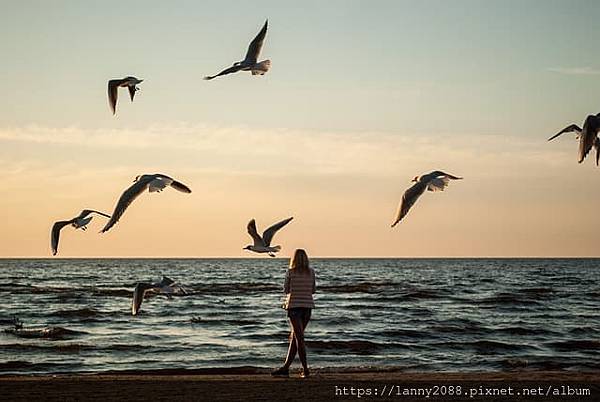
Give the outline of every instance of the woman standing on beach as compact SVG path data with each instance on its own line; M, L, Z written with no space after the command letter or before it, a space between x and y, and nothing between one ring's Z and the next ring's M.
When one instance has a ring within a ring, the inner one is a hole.
M313 295L316 289L314 270L309 267L309 259L304 249L297 249L291 261L285 277L284 290L286 297L283 308L286 309L291 329L289 340L289 347L286 359L283 366L272 372L272 376L289 376L289 367L298 353L303 369L299 377L304 378L309 377L309 371L306 358L306 352L304 338L304 333L310 319L312 309L314 305Z

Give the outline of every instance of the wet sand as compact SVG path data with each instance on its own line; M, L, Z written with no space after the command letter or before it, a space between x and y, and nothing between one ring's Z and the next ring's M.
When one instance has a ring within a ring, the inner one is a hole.
M489 373L409 373L397 371L356 372L348 371L317 371L308 379L300 379L297 372L292 371L289 378L272 378L268 373L247 373L242 370L215 370L176 370L138 373L126 372L106 374L82 374L27 376L0 376L0 394L3 401L38 401L42 400L81 401L105 401L116 400L139 401L145 400L162 401L289 401L366 400L395 401L517 401L600 401L600 373L521 371Z

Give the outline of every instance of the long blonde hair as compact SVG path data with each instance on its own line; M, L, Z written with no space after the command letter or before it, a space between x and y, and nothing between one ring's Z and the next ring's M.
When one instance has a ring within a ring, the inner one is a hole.
M289 269L294 270L300 273L306 274L310 272L309 265L309 260L306 251L303 249L296 249L293 257L290 261Z

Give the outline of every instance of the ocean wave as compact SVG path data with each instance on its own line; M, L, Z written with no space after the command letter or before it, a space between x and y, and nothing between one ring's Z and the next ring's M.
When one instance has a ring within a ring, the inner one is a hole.
M393 329L389 330L381 331L381 336L387 339L401 338L416 339L420 339L431 336L433 331L427 331L427 332L415 330L407 329Z
M522 289L517 293L521 293L527 295L531 297L539 297L541 296L548 297L552 296L555 292L556 291L552 288L546 287L536 287L532 288L526 288Z
M588 351L593 351L600 352L600 340L569 340L567 341L549 342L544 345L560 351L579 351L583 350Z
M65 318L80 318L87 319L97 317L103 314L102 313L92 308L85 308L69 310L62 310L54 311L47 314L50 316Z
M491 305L495 306L498 305L511 304L509 305L527 304L528 306L535 305L542 305L539 301L531 298L531 294L525 293L501 292L496 295L472 301L473 304L484 305Z
M336 293L381 293L385 291L390 289L394 289L395 285L388 282L384 283L378 282L364 282L360 283L347 284L333 285L319 285L319 292Z
M106 288L94 287L89 289L90 294L94 296L101 296L120 297L131 298L133 294L134 287L132 285L131 289L117 288Z
M490 330L494 332L507 334L511 335L528 336L538 336L556 334L555 332L544 328L534 328L518 327L513 326L507 327L494 328Z
M197 321L193 323L204 326L219 326L223 325L242 326L247 326L258 325L261 323L256 319L204 319L200 317L196 317Z
M48 326L41 328L5 329L4 333L12 335L19 338L34 339L60 340L67 339L81 335L86 334L86 332L73 330L61 327Z
M538 349L534 346L526 344L509 343L497 340L477 340L475 341L471 341L459 342L455 341L439 343L435 344L439 347L446 349L446 348L455 349L474 349L481 354L492 354L500 352L504 353L509 352L515 353L516 352L525 352L534 349Z
M330 350L334 350L352 353L353 354L373 354L381 350L384 346L381 344L369 341L354 340L352 341L306 341L307 347L311 349Z
M433 322L429 325L430 332L434 333L455 334L481 334L489 331L490 330L482 326L480 322L464 318L455 318L455 319Z
M48 363L35 363L27 361L21 360L8 360L10 361L0 362L0 372L18 372L24 370L31 372L50 372L54 371L58 367L64 366L62 364Z
M155 350L156 348L138 344L121 344L99 345L95 345L87 343L64 343L52 342L54 343L34 344L24 344L20 343L6 344L0 344L0 351L9 352L18 352L65 353L72 353L76 354L87 351L110 352L129 352L142 351L146 352L150 349Z

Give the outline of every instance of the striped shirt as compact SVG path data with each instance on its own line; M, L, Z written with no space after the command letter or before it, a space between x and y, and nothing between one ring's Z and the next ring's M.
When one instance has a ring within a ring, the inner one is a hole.
M313 294L316 290L315 273L313 269L309 268L310 273L306 274L288 269L285 276L284 290L286 297L283 308L287 309L299 307L314 308Z

